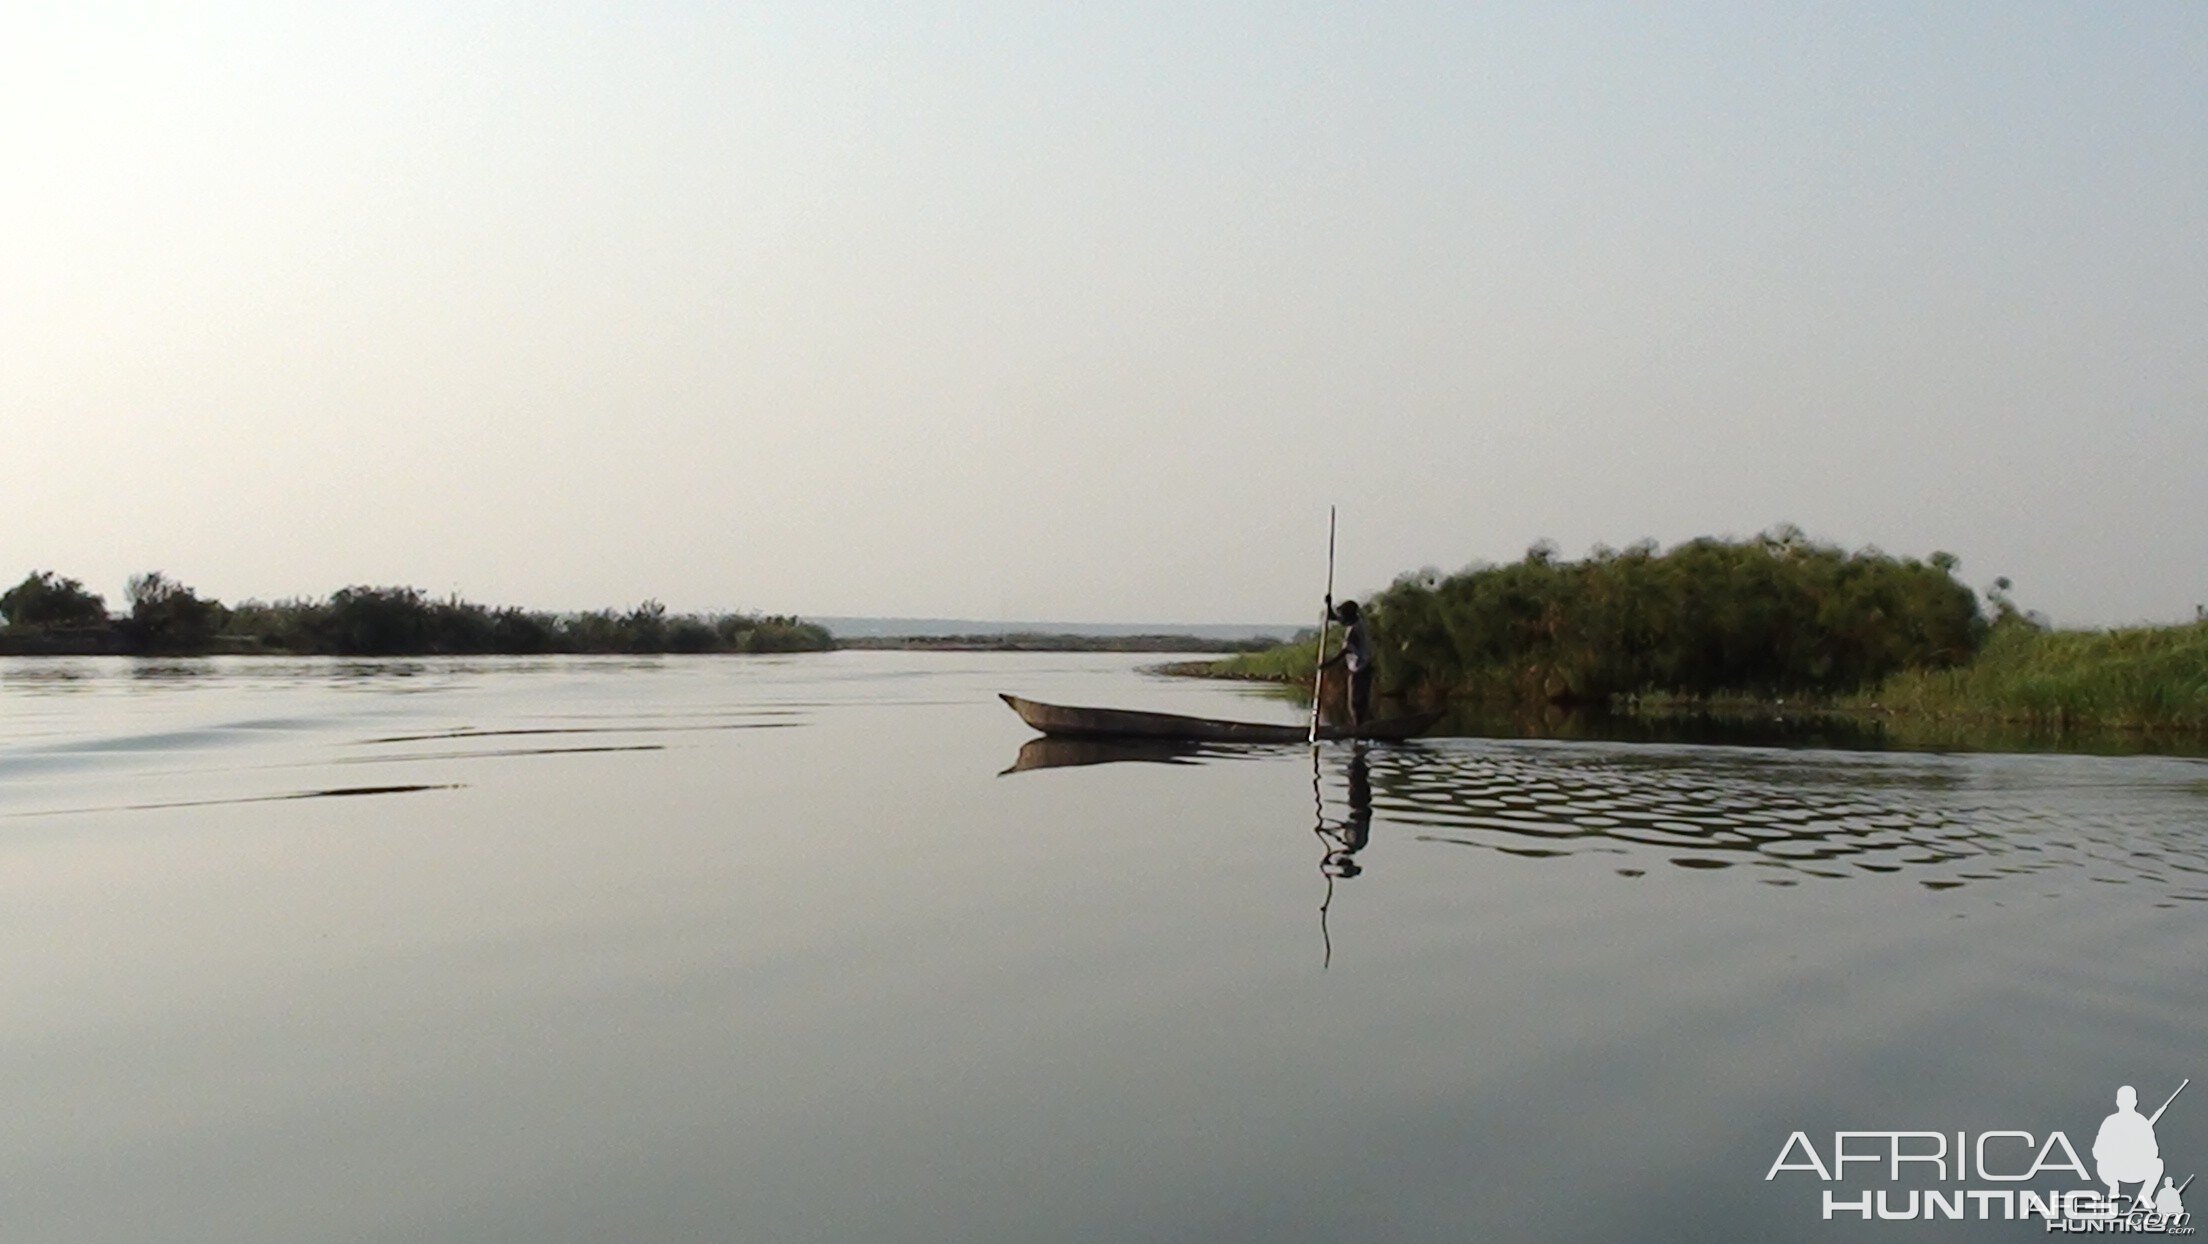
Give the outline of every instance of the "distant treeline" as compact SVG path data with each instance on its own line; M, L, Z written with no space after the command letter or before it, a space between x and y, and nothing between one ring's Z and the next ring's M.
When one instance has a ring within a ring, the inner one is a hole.
M1185 634L1160 634L1106 635L1051 632L1007 632L986 634L927 636L890 636L839 638L836 642L839 648L882 650L951 651L1112 652L1197 653L1255 652L1273 649L1280 641L1261 637L1214 639Z
M625 611L561 613L484 606L454 597L435 599L412 587L347 587L322 600L248 601L229 607L156 572L131 578L126 613L111 615L104 600L73 579L37 571L0 596L0 653L284 653L374 656L462 654L788 652L825 650L833 645L826 629L793 617L750 614L672 615L656 600Z
M1375 629L1382 689L1422 701L1469 697L1504 703L1601 703L1647 693L1690 697L1839 695L1872 685L1904 669L1943 669L1970 661L1992 630L1974 591L1955 579L1956 558L1941 552L1919 561L1870 550L1847 552L1785 526L1749 540L1697 539L1662 551L1650 540L1621 550L1599 547L1581 561L1561 560L1551 546L1537 545L1514 564L1476 566L1446 576L1430 571L1404 576L1364 605ZM1219 672L1261 677L1273 671L1308 679L1309 641L1272 657L1225 663Z

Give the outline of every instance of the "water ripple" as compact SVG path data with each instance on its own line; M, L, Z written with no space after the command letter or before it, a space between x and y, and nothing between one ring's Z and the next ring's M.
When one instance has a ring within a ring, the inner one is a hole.
M2201 798L2198 762L2162 758L2016 757L1778 752L1463 741L1371 750L1369 758L1373 806L1381 821L1412 829L1418 842L1483 849L1522 860L1613 855L1620 875L1639 878L1656 866L1716 872L1746 865L1766 884L1881 878L1942 890L2027 878L2152 887L2164 903L2208 901L2208 801Z
M77 815L101 812L161 810L317 799L361 797L464 789L464 784L443 783L439 784L399 784L343 787L234 797L102 805L3 814L12 818Z

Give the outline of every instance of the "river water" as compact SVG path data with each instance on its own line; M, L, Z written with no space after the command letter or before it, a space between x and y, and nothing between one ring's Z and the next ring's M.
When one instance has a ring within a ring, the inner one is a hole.
M1040 745L994 695L1291 721L1295 708L1233 686L1147 675L1127 656L856 652L780 658L0 661L0 1039L12 1095L0 1140L10 1240L826 1241L2016 1239L2042 1223L1824 1220L1822 1195L2087 1186L2067 1170L2012 1184L1925 1165L1768 1174L1797 1130L1829 1162L1835 1131L2030 1134L1993 1142L2009 1174L2059 1130L2083 1157L2122 1084L2149 1109L2208 1066L2208 763L2191 758L1954 754L1451 738L1400 745L1113 751ZM2155 1126L2170 1176L2208 1168L2208 1082L2181 1094Z

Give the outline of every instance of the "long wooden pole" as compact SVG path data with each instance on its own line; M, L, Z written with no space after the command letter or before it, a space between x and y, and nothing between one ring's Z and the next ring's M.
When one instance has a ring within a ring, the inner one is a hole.
M1336 508L1330 504L1326 605L1322 607L1322 620L1318 632L1315 661L1312 708L1309 724L1309 743L1316 750L1326 642L1329 624L1332 620L1331 599L1334 578L1335 552Z

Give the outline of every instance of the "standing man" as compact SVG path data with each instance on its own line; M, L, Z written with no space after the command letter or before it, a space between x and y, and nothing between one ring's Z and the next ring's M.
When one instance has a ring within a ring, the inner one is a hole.
M1329 595L1326 601L1328 616L1347 627L1341 649L1321 664L1320 669L1340 663L1346 665L1349 679L1349 706L1351 727L1353 731L1371 721L1371 704L1374 675L1373 646L1368 626L1355 600L1345 601L1337 608Z

